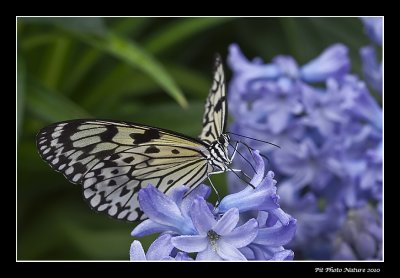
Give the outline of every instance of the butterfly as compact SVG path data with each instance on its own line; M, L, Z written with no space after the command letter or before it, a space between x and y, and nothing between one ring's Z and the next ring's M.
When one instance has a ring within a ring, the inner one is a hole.
M143 220L145 217L139 206L137 196L140 189L152 184L165 194L181 184L193 189L212 174L221 173L234 170L229 167L236 152L236 147L229 157L228 146L230 139L229 135L225 133L227 118L227 102L225 88L225 79L221 56L217 55L215 59L212 87L206 100L202 132L198 138L193 138L170 130L129 122L91 119L83 120L73 120L55 123L44 128L37 134L37 146L40 156L55 170L62 173L71 183L82 184L84 197L92 208L101 212L105 212L113 218L130 221Z

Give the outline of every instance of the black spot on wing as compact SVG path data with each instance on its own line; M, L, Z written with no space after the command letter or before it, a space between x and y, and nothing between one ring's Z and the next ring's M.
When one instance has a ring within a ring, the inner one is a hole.
M124 186L123 186L120 192L119 196L122 197L132 192L129 190Z
M178 154L181 152L179 150L175 149L174 148L171 152L174 154Z
M158 153L160 152L160 148L159 150L158 148L154 146L149 146L151 147L148 147L145 151L146 154L154 153Z
M119 170L118 172L118 169L115 169L111 171L111 174L115 174L114 175L118 174Z
M132 156L130 157L124 158L123 161L128 164L132 162L134 159L134 157Z
M118 154L112 154L109 159L112 160L116 160L120 158L120 155Z
M111 179L108 184L110 186L115 186L117 184L115 180Z
M206 137L210 136L212 133L212 127L210 126L208 131L207 131L205 135L206 135Z
M214 111L217 112L221 111L222 107L223 104L224 106L225 100L225 96L222 96L218 101L216 105L215 106Z
M102 133L99 135L102 141L107 142L111 142L115 135L118 134L118 128L116 126L110 125L106 125L107 131Z
M151 129L146 130L143 134L134 133L130 134L130 136L133 140L134 139L133 143L136 144L146 143L151 141L155 139L159 139L160 137L159 131L156 129L151 128Z
M79 173L85 173L87 171L87 167L81 163L79 162L78 162L73 165L74 171L74 172Z

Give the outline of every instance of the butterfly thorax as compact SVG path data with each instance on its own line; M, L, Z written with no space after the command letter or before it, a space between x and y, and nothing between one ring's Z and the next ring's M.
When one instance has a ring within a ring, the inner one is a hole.
M221 134L221 136L215 141L211 144L208 150L209 150L209 155L207 158L208 162L214 167L214 171L217 172L222 171L226 171L230 168L226 167L231 163L231 159L229 158L228 151L228 146L230 138L227 134Z

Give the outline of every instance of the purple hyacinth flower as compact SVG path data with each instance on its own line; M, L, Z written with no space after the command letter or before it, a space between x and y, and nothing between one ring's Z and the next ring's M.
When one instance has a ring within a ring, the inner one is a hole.
M259 225L258 234L252 243L240 250L244 253L247 259L254 260L269 260L273 261L292 260L294 256L293 251L284 249L283 246L289 243L293 238L295 234L297 225L295 219L278 208L268 212L260 211L257 218Z
M199 196L206 198L210 193L210 188L204 185L200 185L184 198L189 189L184 186L179 187L173 190L170 196L165 195L153 186L151 185L140 190L138 198L141 208L149 218L138 225L132 232L132 236L142 236L154 233L165 232L180 234L194 234L196 231L190 218L190 208L195 197Z
M237 208L240 212L244 212L252 210L264 210L266 211L275 209L279 207L278 202L279 198L276 194L276 180L273 179L274 173L270 170L264 178L265 167L264 162L258 151L254 151L254 159L256 163L255 167L256 173L250 182L255 188L248 186L240 192L228 195L222 199L218 207L218 212L223 213L232 208Z
M346 222L339 231L335 244L334 259L341 260L382 260L382 228L381 219L376 210L369 205L367 205L359 209L349 211Z
M375 50L372 46L365 46L360 49L360 54L362 61L362 69L366 80L371 87L378 92L382 94L383 86L383 78L382 63L379 63L377 59L377 54Z
M312 60L305 65L301 67L300 74L303 81L309 82L319 82L327 80L328 78L332 78L339 79L349 72L350 67L350 63L348 55L348 51L347 47L342 44L335 44L324 50L322 54L316 58Z
M189 253L198 252L196 260L246 260L246 258L238 249L246 246L252 242L257 235L257 221L253 218L241 226L237 226L239 219L239 210L235 208L229 210L217 221L203 198L197 197L193 203L191 213L193 223L198 233L197 235L190 235L176 236L171 240L173 245L178 249Z
M147 261L170 260L175 260L179 261L188 260L192 260L187 254L182 252L178 252L173 258L170 253L173 251L174 247L171 242L171 235L165 233L155 240L150 246L146 255L140 242L136 240L131 244L130 253L130 261Z
M366 33L372 41L378 45L382 45L383 35L383 18L381 17L362 17L361 20L363 21Z

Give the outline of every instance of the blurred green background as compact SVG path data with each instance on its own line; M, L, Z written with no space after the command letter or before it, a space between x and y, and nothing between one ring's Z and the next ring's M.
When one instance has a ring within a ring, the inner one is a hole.
M78 118L103 118L138 122L174 130L195 137L200 133L203 105L212 80L211 72L214 53L219 52L225 60L229 44L237 42L248 58L258 56L267 61L279 54L291 55L301 64L313 58L332 43L342 42L350 48L353 72L360 73L359 47L368 44L361 22L356 18L17 18L17 25L17 135L17 258L38 260L69 259L113 259L129 260L129 248L133 238L129 235L135 224L118 221L92 211L83 199L80 187L70 184L62 175L54 171L40 159L35 147L35 136L39 129L53 122ZM214 181L223 197L226 184L225 175L216 175ZM141 240L146 250L153 237ZM232 72L226 67L226 73L229 81Z

